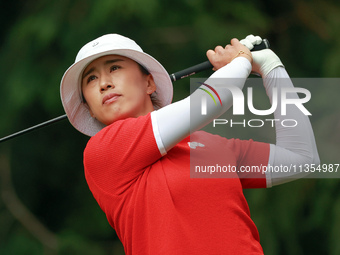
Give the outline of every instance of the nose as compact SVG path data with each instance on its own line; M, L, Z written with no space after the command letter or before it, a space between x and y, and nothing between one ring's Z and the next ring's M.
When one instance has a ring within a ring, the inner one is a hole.
M110 75L104 74L102 74L100 78L100 91L103 92L111 88L114 88L114 86L111 78Z

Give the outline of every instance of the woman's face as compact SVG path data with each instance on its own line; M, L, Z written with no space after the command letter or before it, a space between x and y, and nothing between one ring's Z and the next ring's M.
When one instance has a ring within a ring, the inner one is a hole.
M81 84L83 95L90 110L91 115L103 124L107 125L111 124L115 121L131 117L136 117L144 115L154 110L150 96L156 89L155 83L151 74L147 75L142 73L138 64L134 61L125 57L117 55L107 55L99 58L90 63L84 71Z

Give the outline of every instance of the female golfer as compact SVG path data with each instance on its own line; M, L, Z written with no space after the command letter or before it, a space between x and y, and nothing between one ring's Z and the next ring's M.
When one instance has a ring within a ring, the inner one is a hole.
M248 255L263 254L257 229L250 217L249 208L241 189L248 188L266 188L302 177L291 173L270 171L241 176L240 171L225 173L225 178L190 178L190 159L198 165L225 165L240 170L242 166L276 166L318 163L319 159L311 126L308 118L293 103L287 106L285 119L294 119L299 124L293 128L282 125L279 121L275 122L276 144L268 144L249 140L227 139L198 130L227 110L232 104L232 97L229 90L219 84L242 88L251 71L260 74L270 101L277 90L284 87L290 90L293 86L279 58L270 49L251 53L249 49L261 42L261 37L249 36L241 42L234 38L226 47L217 46L214 50L207 51L207 56L216 71L191 96L172 104L172 85L167 72L160 63L146 53L131 39L115 34L109 34L98 38L81 48L74 63L64 74L61 84L61 96L64 108L71 123L81 132L91 137L84 152L84 164L86 180L92 193L123 244L126 254L229 254ZM222 100L216 106L211 98L206 100L207 114L201 113L201 100L208 89ZM282 119L280 99L274 114L275 119ZM296 94L290 93L290 98L298 98Z

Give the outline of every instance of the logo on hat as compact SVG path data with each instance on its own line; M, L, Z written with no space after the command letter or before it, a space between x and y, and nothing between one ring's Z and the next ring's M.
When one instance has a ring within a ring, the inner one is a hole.
M97 46L99 43L98 41L97 41L93 43L92 46L93 47Z

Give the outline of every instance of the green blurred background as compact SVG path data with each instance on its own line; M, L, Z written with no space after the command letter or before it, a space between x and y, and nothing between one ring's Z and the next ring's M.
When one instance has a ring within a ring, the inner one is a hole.
M174 72L206 60L205 53L207 49L227 44L233 36L241 39L251 33L269 39L273 49L280 57L292 77L338 77L340 69L340 4L335 0L312 1L304 0L275 1L263 0L241 1L219 0L127 0L121 1L111 0L65 0L61 1L27 0L7 1L1 0L0 68L2 81L0 85L0 102L1 114L0 137L4 136L64 114L59 95L59 84L64 71L72 64L80 47L92 39L107 33L119 33L137 41L145 51L160 61L170 73ZM89 191L83 175L82 154L88 138L75 130L68 121L64 121L0 144L0 254L85 254L124 254L122 245ZM265 255L340 254L340 180L331 178L301 180L269 189L245 190L254 222L258 227ZM313 91L308 108L313 114L311 120L314 128L322 162L339 163L340 126L339 87L326 88L321 85ZM190 79L185 79L174 83L174 102L188 95L190 91ZM265 140L268 134L251 135L256 140ZM195 76L206 77L210 71Z

